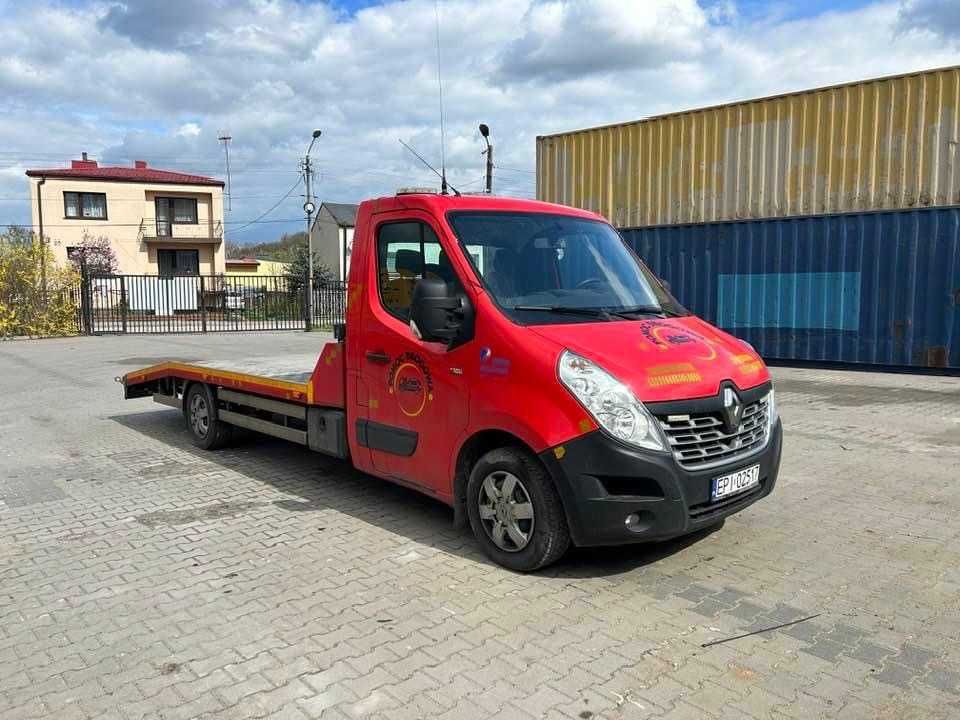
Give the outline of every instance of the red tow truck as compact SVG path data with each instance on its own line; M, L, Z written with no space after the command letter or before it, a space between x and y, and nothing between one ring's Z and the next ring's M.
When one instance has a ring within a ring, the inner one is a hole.
M411 193L364 201L359 209L348 287L346 322L313 360L299 366L294 357L231 367L165 362L123 376L125 398L148 397L181 410L196 444L211 450L227 444L237 426L277 437L350 462L364 472L420 490L453 507L456 523L468 522L484 551L493 561L517 571L535 570L559 559L570 546L609 545L667 539L715 525L772 492L779 469L782 433L769 372L752 347L688 313L600 215L563 206L501 197Z

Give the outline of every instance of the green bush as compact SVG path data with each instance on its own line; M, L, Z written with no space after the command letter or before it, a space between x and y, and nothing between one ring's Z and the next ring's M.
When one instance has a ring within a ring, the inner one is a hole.
M79 331L78 322L79 275L73 268L56 266L48 246L37 241L33 235L17 228L0 235L0 337L27 336L35 337L76 335Z

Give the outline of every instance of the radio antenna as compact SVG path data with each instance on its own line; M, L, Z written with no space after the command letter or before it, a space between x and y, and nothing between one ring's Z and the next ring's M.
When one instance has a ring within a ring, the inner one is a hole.
M439 95L440 125L441 179L441 194L447 194L448 182L447 184L445 169L445 123L443 97L442 74L440 17L439 0L435 0L435 24L437 68L437 75Z
M415 150L408 144L401 139L397 139L401 144L422 163L442 180L443 194L447 194L446 191L447 186L456 196L460 196L461 194L458 190L447 182L443 174L431 165Z

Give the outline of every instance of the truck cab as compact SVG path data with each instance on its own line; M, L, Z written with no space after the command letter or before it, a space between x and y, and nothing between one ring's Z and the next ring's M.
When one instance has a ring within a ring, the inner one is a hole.
M414 488L453 506L456 521L469 524L488 557L507 567L526 572L556 561L570 545L609 545L666 539L715 525L773 491L779 467L782 431L768 368L750 346L690 314L601 216L568 207L518 199L414 193L365 201L359 208L348 287L345 328L324 349L301 389L275 387L253 375L147 369L124 377L128 398L152 394L183 410L192 429L191 402L201 395L207 406L206 437L225 438L232 423L270 432L267 424L283 425L278 435L345 458L364 472Z

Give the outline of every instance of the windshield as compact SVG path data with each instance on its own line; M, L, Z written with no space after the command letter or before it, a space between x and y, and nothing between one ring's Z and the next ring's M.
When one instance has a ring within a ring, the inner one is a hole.
M502 309L521 322L572 322L656 314L677 314L682 308L627 248L619 234L604 222L562 215L535 213L459 212L450 214L449 221L484 285Z

